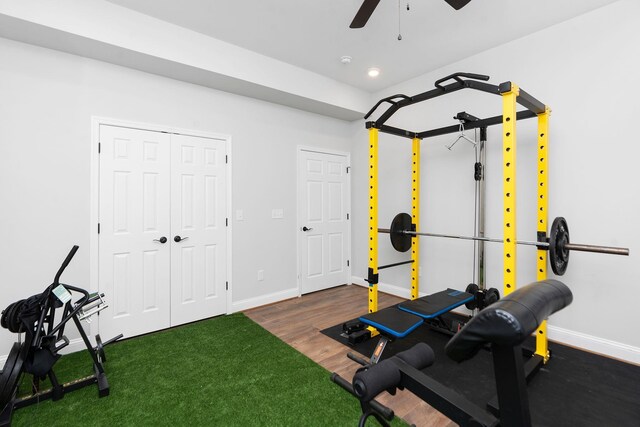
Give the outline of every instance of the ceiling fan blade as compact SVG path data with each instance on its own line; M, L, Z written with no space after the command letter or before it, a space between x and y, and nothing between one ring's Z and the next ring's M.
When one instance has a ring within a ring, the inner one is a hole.
M367 22L380 1L381 0L364 0L364 1L354 18L350 25L350 28L360 28L364 27Z
M467 5L471 0L445 0L446 2L456 10L458 10Z

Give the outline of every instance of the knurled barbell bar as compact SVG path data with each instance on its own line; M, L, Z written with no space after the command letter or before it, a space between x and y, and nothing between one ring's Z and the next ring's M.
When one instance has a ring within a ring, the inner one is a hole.
M556 217L552 223L549 238L543 241L516 241L516 244L535 246L549 251L550 262L552 269L556 275L563 275L568 265L569 251L578 251L599 253L629 256L629 248L590 245L570 243L568 225L566 220L562 217ZM400 213L395 216L389 229L378 228L378 232L389 233L393 247L400 252L407 252L411 247L411 236L422 236L504 243L503 239L475 236L471 236L418 232L413 229L411 216L406 213Z

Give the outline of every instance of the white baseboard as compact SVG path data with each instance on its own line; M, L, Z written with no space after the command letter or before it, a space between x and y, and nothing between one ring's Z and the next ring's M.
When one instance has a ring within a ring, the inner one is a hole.
M233 302L229 313L233 313L246 310L257 307L281 301L299 296L299 292L298 287L257 297Z
M74 353L78 351L86 350L86 347L81 337L78 338L70 340L70 344L59 352L62 354L67 354Z
M588 351L632 363L640 365L640 348L617 342L565 329L556 326L548 325L548 338L551 340Z
M68 354L87 349L81 337L74 339L70 340L69 345L64 348L59 352L62 354ZM5 363L8 358L8 354L0 356L0 366L4 366Z
M563 344L624 361L640 365L640 348L617 342L569 330L555 326L548 325L548 335L549 339ZM403 298L410 298L410 292L408 289L389 284L379 283L378 286L379 291L394 295ZM362 277L353 276L351 281L355 284L367 287L368 283ZM421 297L424 294L420 293Z

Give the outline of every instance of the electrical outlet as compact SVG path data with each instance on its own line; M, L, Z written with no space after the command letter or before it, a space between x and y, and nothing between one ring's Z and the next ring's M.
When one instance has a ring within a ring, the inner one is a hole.
M257 273L258 281L263 281L264 279L264 270L258 270L258 275Z

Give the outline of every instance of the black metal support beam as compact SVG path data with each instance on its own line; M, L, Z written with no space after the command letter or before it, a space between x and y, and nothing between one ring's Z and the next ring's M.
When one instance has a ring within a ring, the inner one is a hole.
M400 386L404 387L452 420L460 426L494 426L498 425L498 420L485 410L479 407L462 395L436 381L419 370L397 358L394 358L394 362L398 365L401 375L401 379Z
M519 104L523 106L529 110L537 114L541 114L545 112L546 108L545 104L541 102L525 91L520 88L520 94L516 100Z
M519 346L500 346L493 343L492 348L493 362L499 406L499 417L502 425L528 427L532 425L527 393L527 386L521 347Z
M416 137L421 139L460 132L459 125L452 125L450 126L444 127L417 133ZM465 130L486 127L496 125L502 123L502 115L492 117L472 122L465 123ZM516 120L521 120L536 117L536 114L528 110L524 110L517 113Z
M530 354L526 357L530 357L524 362L524 369L526 381L527 383L538 373L540 369L544 364L544 359L542 356L535 354ZM492 414L498 417L500 412L499 409L498 396L496 395L487 403L487 407ZM523 354L529 353L523 350Z
M376 122L366 122L366 128L368 129L373 128L377 128L381 132L393 135L407 138L412 139L417 137L417 133L410 131L385 125L378 126Z

